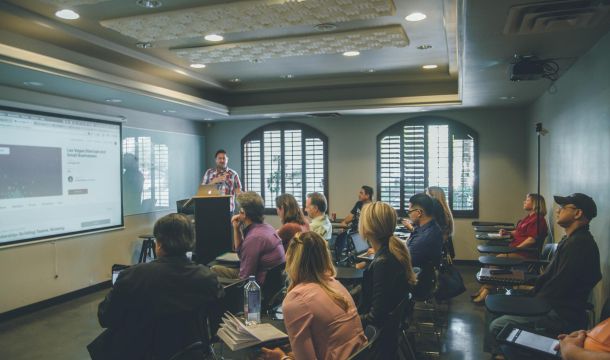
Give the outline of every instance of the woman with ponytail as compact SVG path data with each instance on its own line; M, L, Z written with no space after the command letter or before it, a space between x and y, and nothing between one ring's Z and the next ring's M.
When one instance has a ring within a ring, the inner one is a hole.
M388 315L406 298L416 282L416 277L412 267L410 255L405 245L393 235L397 220L396 212L390 205L384 202L374 202L363 207L360 217L359 230L360 235L369 242L375 251L375 257L364 272L360 304L358 309L363 325L373 325L381 330L377 355L378 359L392 359L396 357L398 327L400 319L389 319Z
M311 359L344 360L367 343L353 299L343 285L333 278L336 274L326 241L318 234L313 232L301 233L297 233L289 243L286 255L286 270L290 283L283 305L284 321L289 338L292 351L287 355L279 348L272 350L263 348L263 358L276 360L285 359L307 360Z

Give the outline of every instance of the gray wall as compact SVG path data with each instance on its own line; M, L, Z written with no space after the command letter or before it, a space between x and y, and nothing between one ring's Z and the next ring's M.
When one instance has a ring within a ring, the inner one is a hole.
M593 197L598 207L598 217L592 221L591 230L599 246L602 265L603 279L595 290L594 297L598 308L608 296L610 284L610 264L608 260L610 225L610 69L610 33L604 37L565 74L556 84L557 92L553 94L547 93L537 100L530 109L528 131L530 138L529 182L534 188L536 183L536 137L534 131L535 123L542 122L549 133L541 139L541 193L550 201L554 194L567 194L575 192L583 192ZM555 225L554 234L557 242L564 235L563 230Z
M515 221L523 216L521 209L522 196L530 190L526 186L526 172L527 144L525 130L526 117L524 112L518 109L498 108L493 109L426 112L424 116L441 116L459 121L473 128L480 134L480 219ZM339 218L347 215L357 198L357 194L361 185L367 184L376 188L376 138L379 133L391 125L401 120L423 115L419 113L407 115L349 116L327 119L298 119L294 121L306 123L327 135L329 140L329 193L330 213L335 212ZM229 166L241 172L241 140L246 134L260 126L272 122L268 120L252 120L217 123L210 126L206 133L206 152L208 156L208 166L214 166L213 154L221 147L228 151L230 160ZM476 241L470 224L474 219L457 219L456 226L455 244L458 259L475 260L479 255L476 250ZM266 220L276 227L280 224L277 216L268 216Z
M109 280L111 276L111 265L115 263L129 264L140 243L137 235L150 233L155 220L166 213L157 211L156 213L126 216L124 229L39 243L0 249L0 313L61 295ZM108 106L4 87L0 87L0 99L19 102L23 99L35 99L37 105L81 111L90 113L126 117L125 125L133 127L188 133L202 135L203 129L200 124L183 120Z

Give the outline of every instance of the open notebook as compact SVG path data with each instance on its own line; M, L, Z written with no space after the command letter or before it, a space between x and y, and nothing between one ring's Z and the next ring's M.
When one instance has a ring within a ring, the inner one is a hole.
M232 351L234 351L249 347L270 341L285 339L288 337L285 333L279 330L270 324L265 323L247 326L232 314L228 312L223 316L223 321L221 324L217 334Z

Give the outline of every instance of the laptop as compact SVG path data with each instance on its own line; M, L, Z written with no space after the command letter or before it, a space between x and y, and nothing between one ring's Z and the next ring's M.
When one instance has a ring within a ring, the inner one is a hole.
M195 196L200 197L215 196L224 195L224 193L219 190L217 186L217 184L206 184L204 185L199 185L198 190Z
M112 267L112 285L114 285L121 271L131 266L127 265L114 264Z
M374 259L374 254L369 254L367 253L370 247L367 241L362 238L359 233L351 233L349 236L351 237L353 246L353 250L357 258L364 260L369 260L369 261Z

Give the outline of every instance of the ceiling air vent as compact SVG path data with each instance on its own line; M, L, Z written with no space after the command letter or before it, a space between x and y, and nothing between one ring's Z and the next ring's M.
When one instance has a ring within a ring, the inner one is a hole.
M333 112L330 112L326 113L312 113L306 114L307 117L316 118L326 118L339 117L342 115L339 113Z
M593 27L610 19L610 0L564 0L560 1L551 1L518 5L512 6L509 11L506 23L504 29L504 34L516 34L521 35L551 32Z

